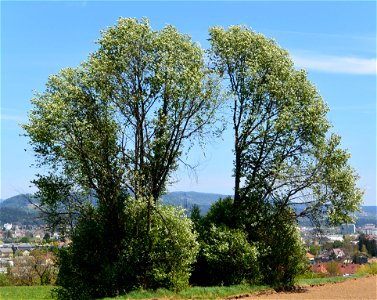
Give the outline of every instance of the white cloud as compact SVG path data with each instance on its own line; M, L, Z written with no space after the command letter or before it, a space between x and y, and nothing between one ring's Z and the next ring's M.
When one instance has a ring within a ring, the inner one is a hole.
M292 58L297 68L302 68L310 70L320 71L332 73L354 74L365 75L375 75L377 68L377 62L375 58L365 58L346 56L342 56L320 55L309 53L301 53L299 54L293 54Z

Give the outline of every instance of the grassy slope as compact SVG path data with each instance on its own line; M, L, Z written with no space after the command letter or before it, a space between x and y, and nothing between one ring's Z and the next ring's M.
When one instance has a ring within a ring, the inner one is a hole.
M53 287L51 286L6 286L4 287L0 287L0 300L28 300L39 299L37 300L44 299L51 299L51 296L50 291L51 291Z

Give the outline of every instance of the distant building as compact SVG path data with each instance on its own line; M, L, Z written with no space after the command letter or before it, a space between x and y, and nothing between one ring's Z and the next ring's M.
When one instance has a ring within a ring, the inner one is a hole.
M315 257L315 256L308 252L306 253L306 257L313 265Z
M361 228L361 231L367 235L370 235L377 236L377 227L373 224L365 224L367 225L363 225L365 226Z
M325 236L328 240L333 242L336 241L343 241L343 237L342 235L338 235L332 234L334 235L327 235Z
M331 251L333 255L336 259L340 259L344 257L345 255L345 254L342 249L338 248L335 248Z
M12 224L10 223L5 223L4 225L4 229L7 230L11 230L12 228Z

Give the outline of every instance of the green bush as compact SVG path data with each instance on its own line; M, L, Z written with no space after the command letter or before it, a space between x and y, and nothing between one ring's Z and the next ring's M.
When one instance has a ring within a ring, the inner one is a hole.
M200 247L196 240L197 236L193 229L192 221L187 217L184 210L170 206L155 205L144 200L129 202L126 208L126 213L127 217L126 224L127 238L124 245L124 251L122 259L122 263L125 279L130 284L129 289L140 288L148 289L165 288L175 290L179 290L188 287L189 279L191 271L191 266L196 260L196 256Z
M104 233L106 229L99 214L95 209L91 209L79 219L72 237L72 243L68 248L64 248L59 251L57 263L59 267L57 282L58 287L54 290L54 297L61 299L90 299L98 297L114 296L122 286L117 286L117 264L116 257L110 257L109 252L110 243L103 238L98 237L107 237Z
M225 226L229 228L236 228L239 224L238 211L234 207L234 200L230 197L225 197L227 198L220 199L211 205L210 209L206 215L203 219L204 225L208 228L210 228L211 224L215 224L217 226Z
M202 237L200 254L191 280L193 284L206 285L227 285L238 284L244 281L253 282L257 281L259 277L258 262L258 252L255 246L251 245L247 240L246 235L240 230L226 228L225 226L219 227L212 225L208 232Z
M123 229L117 232L122 234L121 244L117 245L113 241L118 239L114 235L114 226L111 228L111 216L102 215L100 209L92 208L80 218L73 234L71 247L61 250L58 256L58 263L60 267L57 282L59 287L54 290L54 296L59 299L88 299L119 295L139 288L150 289L165 288L177 290L187 287L192 265L195 261L199 246L193 229L191 220L187 217L184 210L153 204L144 199L138 201L131 198L126 198L122 216L116 220L123 220L121 225Z
M11 281L8 275L3 273L0 273L0 287L4 286L8 286L11 285Z
M258 248L260 252L260 266L263 277L263 282L274 287L277 290L289 290L293 288L295 279L298 275L303 273L305 270L306 263L304 246L303 246L297 226L294 221L284 218L284 214L280 213L275 215L267 221L258 229L265 233L263 238L258 240Z

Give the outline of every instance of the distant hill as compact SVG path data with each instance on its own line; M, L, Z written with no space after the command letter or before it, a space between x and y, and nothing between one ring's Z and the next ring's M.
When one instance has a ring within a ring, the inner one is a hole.
M357 219L356 224L356 226L362 226L366 224L373 224L377 225L377 206L362 206L362 210L361 212L356 214Z
M218 194L210 193L204 193L189 191L191 192L172 192L162 196L162 203L167 205L171 204L171 205L184 207L189 211L194 204L199 206L202 214L207 213L211 205L215 202L221 198L227 197L227 195Z
M33 206L30 202L30 200L35 201L37 200L30 194L20 194L1 201L0 203L0 207L16 208L20 208L24 209L33 208Z
M22 224L39 224L43 221L39 217L39 213L27 199L32 199L32 195L18 195L4 200L0 202L0 225L5 223ZM216 194L215 193L187 192L172 192L162 196L162 203L168 205L180 206L187 209L189 211L194 204L197 204L200 208L202 214L206 214L212 204L219 199L222 198L228 197L228 195ZM356 214L357 219L356 226L362 226L369 223L377 225L377 206L362 206L362 212Z
M27 194L23 195L18 195L4 200L0 202L0 227L5 223L19 224L28 225L38 225L43 223L39 215L39 211L31 204L29 200L36 201L31 194Z

